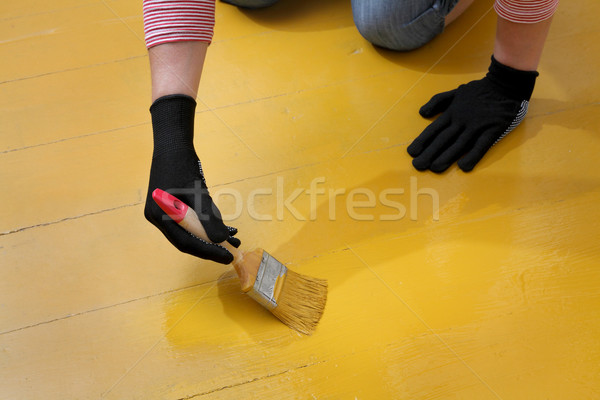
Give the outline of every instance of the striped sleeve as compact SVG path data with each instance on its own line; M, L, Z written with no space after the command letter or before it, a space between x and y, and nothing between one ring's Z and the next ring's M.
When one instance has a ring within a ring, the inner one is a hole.
M209 43L212 41L215 19L215 0L143 0L143 16L145 40L147 48L166 43L182 41L200 41Z
M517 23L535 23L550 19L558 7L559 0L496 0L494 6L496 11L499 16L509 21Z

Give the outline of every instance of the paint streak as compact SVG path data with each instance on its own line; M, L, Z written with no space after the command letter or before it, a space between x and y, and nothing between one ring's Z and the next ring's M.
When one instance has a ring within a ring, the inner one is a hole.
M46 36L54 34L58 31L58 28L52 28L54 29L49 29L24 35L17 37L1 40L0 41L0 45L10 43L27 40L33 39L34 40L40 37Z

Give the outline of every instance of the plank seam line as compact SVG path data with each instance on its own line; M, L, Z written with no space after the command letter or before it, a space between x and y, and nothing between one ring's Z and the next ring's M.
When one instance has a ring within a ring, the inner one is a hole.
M241 386L255 382L260 380L278 376L286 374L286 373L298 370L316 365L327 362L327 360L320 361L303 365L276 373L266 375L254 378L246 381L228 385L205 392L187 396L177 400L188 400L199 397L215 393L224 390Z
M318 85L311 87L289 91L285 91L262 97L258 97L240 101L236 103L232 103L228 104L210 107L200 112L211 111L215 111L225 109L242 105L246 105L266 101L283 97L298 95L325 89L328 89L353 83L389 76L396 76L399 70L404 72L408 68L400 67L402 68L392 71L376 73L361 77L352 77ZM200 94L198 99L202 100L202 96Z
M533 119L542 118L547 116L551 116L562 113L566 112L579 110L584 108L593 106L600 105L600 102L596 101L591 101L593 102L579 104L574 106L569 107L565 107L550 111L538 113L539 114L528 114L527 119ZM532 103L535 107L535 97L532 97Z
M0 335L13 333L27 329L36 327L64 320L66 319L104 310L114 307L117 307L131 303L152 298L175 293L214 284L214 281L207 282L198 284L176 289L161 292L137 298L131 299L121 302L75 313L50 320L37 323L6 331L0 333Z
M0 85L32 79L57 74L70 72L93 68L100 66L117 63L147 57L147 53L142 55L138 55L99 63L87 65L59 70L47 72L39 74L22 77L8 80L4 81L0 81Z
M80 4L73 6L66 7L54 9L36 13L17 15L9 17L4 18L0 18L0 22L4 22L6 21L34 17L57 13L74 9L82 8L87 7L101 3L101 0L96 1L87 4Z
M57 220L19 228L3 232L0 232L0 237L24 231L35 228L53 225L72 220L104 213L113 211L125 208L137 206L146 202L144 201L137 202L110 208L97 211L64 218Z
M98 131L76 136L69 137L56 140L48 142L31 145L12 149L0 151L0 155L13 152L27 150L34 148L51 145L67 141L79 139L102 134L115 132L121 130L137 127L150 124L148 122L141 122L143 123L138 123L105 130Z

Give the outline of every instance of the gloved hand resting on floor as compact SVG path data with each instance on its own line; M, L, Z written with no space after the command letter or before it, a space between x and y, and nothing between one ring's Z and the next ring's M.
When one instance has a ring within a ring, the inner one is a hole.
M444 171L455 162L465 172L471 171L490 148L515 128L525 117L538 72L532 71L521 71L501 64L493 58L487 74L483 79L464 84L453 90L436 95L418 111L424 117L429 118L441 113L412 143L407 150L413 158L413 166L419 170L429 170L439 173Z

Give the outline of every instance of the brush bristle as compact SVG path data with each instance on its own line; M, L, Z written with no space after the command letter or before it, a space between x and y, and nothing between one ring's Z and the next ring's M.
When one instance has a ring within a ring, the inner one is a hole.
M290 327L304 334L309 335L313 333L323 313L327 297L327 281L325 280L302 275L288 269L284 283L278 298L276 300L278 306L270 311L284 323Z

